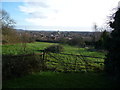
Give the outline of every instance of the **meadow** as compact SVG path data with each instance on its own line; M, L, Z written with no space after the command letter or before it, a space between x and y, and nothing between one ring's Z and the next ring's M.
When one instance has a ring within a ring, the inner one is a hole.
M103 71L104 63L103 65L105 55L106 54L102 52L92 51L87 50L89 49L83 48L67 45L62 45L64 49L62 53L64 54L52 53L50 53L45 56L46 60L46 64L49 69L54 69L58 71L85 71L85 68L92 68L90 69L89 70L97 69L95 68L102 69ZM39 42L35 42L33 43L28 43L24 45L24 44L7 45L3 45L2 48L2 54L5 55L21 55L35 53L42 53L42 52L38 50L43 50L49 46L52 45L58 45L58 43L53 43ZM76 55L86 55L91 57L80 57L82 56L76 57ZM85 65L87 64L84 62L88 62L90 66L91 67L86 67ZM65 54L74 54L72 55L63 55ZM92 57L101 57L99 58L90 58ZM100 63L93 63L95 62L102 62ZM24 50L25 48L25 52Z
M33 73L30 75L22 76L24 77L15 78L8 80L3 81L3 88L24 88L28 87L35 88L42 88L46 87L51 88L78 88L87 88L92 87L90 88L106 87L110 87L111 82L109 82L103 74L103 70L104 66L103 61L104 63L105 54L104 52L92 51L88 50L91 48L83 48L72 46L66 45L62 45L64 49L64 51L60 53L47 53L45 56L45 64L47 68L47 71L41 71L37 73ZM39 42L36 42L32 43L23 44L7 45L3 45L2 48L2 54L5 55L21 55L33 53L42 53L42 52L38 50L43 50L51 45L58 45L58 43L53 43ZM78 55L91 56L89 57L82 57ZM100 57L98 58L91 58L93 57ZM30 82L31 81L35 82L34 83L34 84ZM94 63L96 62L102 62L100 63ZM74 54L73 55L69 55L70 54ZM68 55L64 55L67 54L69 54ZM76 56L77 55L79 56Z
M36 42L32 43L21 44L7 45L2 45L2 55L17 55L21 54L36 53L40 53L39 49L40 50L42 50L46 48L51 45L58 45L58 43L53 43L39 42ZM64 47L64 51L62 52L69 54L73 54L78 55L76 54L80 55L79 54L92 56L96 56L104 58L105 57L105 53L101 52L91 51L89 51L85 48L74 47L69 45L61 45ZM26 51L23 50L25 47Z
M33 53L39 53L41 52L37 50L40 50L45 49L47 47L56 43L49 43L39 42L35 42L33 43L22 43L11 45L2 45L2 55L21 55Z

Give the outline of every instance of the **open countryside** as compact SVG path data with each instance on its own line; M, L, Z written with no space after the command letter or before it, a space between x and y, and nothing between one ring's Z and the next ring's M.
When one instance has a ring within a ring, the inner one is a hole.
M50 53L46 54L46 61L45 66L46 64L47 68L45 71L40 71L40 73L34 73L30 75L28 75L24 77L11 79L7 81L3 82L3 87L14 88L22 88L29 87L33 88L37 87L38 88L42 88L46 87L49 88L51 87L56 88L54 87L61 88L69 88L69 86L69 85L73 84L70 87L75 88L75 87L80 88L97 88L106 86L106 88L112 87L109 85L113 82L109 82L108 79L105 78L103 73L102 73L104 65L104 61L105 53L103 52L95 51L91 51L87 48L81 48L73 46L65 45L61 45L64 47L64 51L60 53L62 53L63 54L57 53ZM38 50L42 50L46 48L51 45L58 45L58 43L53 43L39 42L36 42L32 43L27 43L26 51L28 55L32 53L33 55L33 53L39 56L40 52L41 54L42 52ZM3 45L2 50L3 48L3 57L4 59L4 55L10 55L14 57L15 59L15 56L19 58L19 54L20 55L26 54L25 53L19 50L23 50L20 47L21 44L16 44L14 45ZM87 61L89 64L89 70L86 69L86 63L82 60L87 60ZM89 57L85 57L81 59L81 56L79 57L74 56L76 55L91 56ZM37 82L37 84L30 85L33 84L30 82L31 80L35 83ZM100 82L103 81L102 83L97 82L98 78ZM26 79L29 79L30 81L28 81L26 83ZM76 67L75 65L75 58L76 60ZM95 57L100 57L98 58L93 58ZM64 54L68 54L69 55L64 55ZM23 57L27 57L25 56L20 56ZM83 80L87 80L87 82L85 81ZM40 58L39 61L41 60ZM16 83L19 82L18 84ZM51 84L46 84L49 83ZM12 52L11 50L12 48ZM47 78L47 82L46 80ZM42 86L41 84L42 82ZM100 62L102 63L99 63ZM82 64L84 65L81 65Z
M1 25L0 32L0 45L1 53L0 51L1 56L0 67L2 67L0 71L2 77L0 77L0 88L4 89L21 88L33 88L31 89L38 88L120 88L120 35L120 0L109 0L109 4L107 0L54 0L24 0L12 2L9 2L5 0L2 0L2 7L3 7L0 11L0 21Z

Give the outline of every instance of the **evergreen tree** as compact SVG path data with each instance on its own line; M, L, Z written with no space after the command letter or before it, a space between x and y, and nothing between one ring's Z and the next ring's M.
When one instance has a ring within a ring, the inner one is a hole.
M107 57L105 60L105 71L111 75L113 75L119 79L120 81L120 9L119 7L115 14L113 18L114 19L113 23L111 20L110 22L110 26L113 30L110 35L110 37L107 43L109 46L110 47L107 47L108 52Z
M105 31L103 31L101 35L99 40L97 42L96 40L95 47L97 49L102 49L106 50L107 46L108 47L106 42L108 41L109 37L109 31L108 33L105 29Z

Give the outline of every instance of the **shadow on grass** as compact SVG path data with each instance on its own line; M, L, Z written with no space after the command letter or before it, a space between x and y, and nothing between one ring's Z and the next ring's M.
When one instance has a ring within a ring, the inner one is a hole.
M103 73L65 73L55 72L51 72L47 71L49 72L43 72L37 73L30 75L29 75L19 78L3 81L3 88L113 88L115 87L112 81L106 77Z

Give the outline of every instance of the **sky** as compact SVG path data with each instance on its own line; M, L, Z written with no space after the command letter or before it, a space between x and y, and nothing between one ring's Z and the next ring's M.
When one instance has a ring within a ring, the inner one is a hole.
M114 7L115 9L118 5L119 0L2 0L2 9L6 10L9 14L11 18L13 18L16 22L16 27L14 27L18 29L33 30L51 30L58 31L56 30L63 31L92 31L94 30L93 27L95 23L98 27L99 28L103 27L106 21L107 17L108 16L109 16L113 9Z

